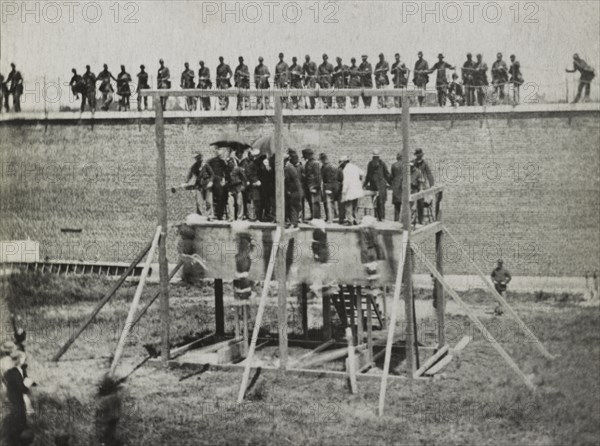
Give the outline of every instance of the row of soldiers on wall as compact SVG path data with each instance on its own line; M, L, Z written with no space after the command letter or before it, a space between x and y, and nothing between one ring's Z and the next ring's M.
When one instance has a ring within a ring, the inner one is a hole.
M297 226L300 220L307 221L324 218L327 222L348 225L358 225L357 211L359 199L366 195L372 198L374 215L380 221L384 220L388 190L392 190L392 202L394 206L394 220L399 222L402 197L402 163L400 153L389 170L379 151L375 150L365 172L346 156L341 157L338 164L329 159L327 153L322 153L317 157L312 147L301 150L302 161L296 150L289 148L284 162L285 213L287 225ZM178 187L184 189L195 189L197 193L197 213L211 220L244 220L270 222L275 221L275 156L262 153L257 149L242 145L235 148L215 146L217 154L205 162L201 153L197 154L187 176L187 182ZM434 185L434 178L421 148L414 152L415 158L411 163L411 194ZM416 204L418 223L422 225L424 201L419 199Z

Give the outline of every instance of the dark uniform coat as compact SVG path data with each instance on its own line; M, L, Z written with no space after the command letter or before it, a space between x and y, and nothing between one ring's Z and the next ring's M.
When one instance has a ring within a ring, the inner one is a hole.
M397 204L402 203L403 169L403 165L401 160L395 162L391 167L390 179L390 183L392 191L392 203Z
M389 63L385 60L377 63L375 69L375 76L376 86L381 87L389 84L389 79L388 75L389 67Z
M361 87L362 83L359 67L355 65L348 67L348 86L351 88L356 88Z
M276 87L287 87L289 82L289 68L288 64L281 60L275 67L275 73L274 82Z
M307 88L315 88L316 84L317 66L314 61L310 61L303 64L303 71L305 76L304 83Z
M318 83L321 88L330 88L332 84L332 75L334 70L333 65L327 62L323 62L318 68Z
M375 158L368 163L366 176L364 182L365 188L372 191L378 191L380 196L385 201L387 194L387 186L389 182L390 176L387 166L381 159Z
M268 76L270 76L270 72L267 66L263 64L260 64L255 67L254 74L254 80L256 88L265 89L271 88L269 81Z
M197 88L202 89L208 89L212 87L212 83L210 79L210 70L208 67L204 66L204 67L199 69L198 74L198 83Z
M406 87L408 83L408 70L406 66L403 62L394 62L391 69L393 77L393 84L395 88L399 88Z
M216 71L216 82L217 88L222 89L226 89L231 87L230 77L233 75L232 71L229 65L224 63L222 63L217 66Z
M235 87L247 89L250 88L250 78L249 69L247 65L241 63L235 68L234 79L234 83Z
M327 162L322 165L321 170L321 174L323 185L324 191L331 191L331 199L334 201L339 201L341 197L341 188L343 180L343 173L338 167L331 163Z
M414 72L413 83L418 87L422 87L426 85L429 80L429 75L425 72L429 71L429 67L428 62L424 59L419 59L415 64L414 68Z
M372 65L368 61L364 61L358 66L361 77L361 86L365 88L373 88L372 71L373 73Z

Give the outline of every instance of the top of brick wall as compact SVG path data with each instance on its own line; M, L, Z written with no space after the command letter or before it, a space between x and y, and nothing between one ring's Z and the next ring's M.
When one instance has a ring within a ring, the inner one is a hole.
M497 117L501 118L556 115L564 115L600 112L600 103L578 103L576 104L522 104L515 106L510 105L459 107L412 107L410 111L412 119L465 119L483 117ZM82 113L78 112L50 112L46 114L42 112L0 113L0 123L72 122L87 121L109 122L114 121L152 121L154 117L154 111L131 111L127 112L99 111L93 114L88 111ZM378 117L388 120L393 120L401 117L401 110L396 108L380 109L357 109L341 110L337 109L293 110L283 110L285 120L299 120L316 118L338 120L344 117L355 119L360 119L364 117ZM165 120L208 119L212 121L224 120L228 121L234 118L255 120L273 116L273 110L246 110L242 111L229 110L225 111L168 111L164 113Z

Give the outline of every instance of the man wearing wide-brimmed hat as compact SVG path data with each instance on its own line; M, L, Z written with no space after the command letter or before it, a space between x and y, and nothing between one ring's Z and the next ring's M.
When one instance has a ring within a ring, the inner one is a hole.
M424 158L424 153L421 148L417 148L414 153L415 158L412 162L415 168L419 171L423 178L423 182L422 189L426 189L434 186L434 178L431 171L430 167L427 162ZM424 203L425 203L424 199L422 198L417 200L417 209L418 223L423 224Z
M366 176L364 182L363 187L368 190L376 192L375 207L375 216L379 221L383 221L385 218L385 204L387 197L387 189L390 177L388 169L384 161L380 157L380 149L374 149L372 160L368 163Z
M304 168L304 182L308 196L307 197L311 211L311 217L314 219L321 219L321 178L320 165L315 159L314 150L310 147L309 147L302 150L302 157L306 160Z

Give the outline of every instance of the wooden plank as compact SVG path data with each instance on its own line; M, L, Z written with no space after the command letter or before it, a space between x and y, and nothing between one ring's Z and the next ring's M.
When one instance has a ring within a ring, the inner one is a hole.
M343 347L338 349L325 352L314 356L303 362L303 368L313 367L319 365L346 357L348 354L348 350L347 345ZM356 352L361 351L361 352L366 350L366 345L363 344L355 347L354 350Z
M420 248L416 245L411 245L411 249L415 251L415 254L420 255L420 258L423 263L445 288L447 293L459 304L476 327L480 330L484 337L484 339L487 339L494 348L513 370L524 382L529 389L535 390L535 386L531 381L520 369L509 354L504 349L496 340L472 311L454 290L450 287L431 262L420 252Z
M371 362L373 357L373 353L372 322L372 309L373 307L372 296L369 292L366 297L367 297L367 340L368 354L369 362Z
M160 284L161 320L161 355L163 364L167 364L170 347L169 334L170 328L169 309L168 280L168 264L166 250L166 242L168 225L167 210L166 168L165 141L163 112L158 95L155 95L153 99L155 111L155 131L157 154L157 169L156 173L157 195L157 216L158 224L162 229L162 233L159 241L158 254Z
M274 238L269 261L257 312L255 324L244 370L237 401L239 404L243 401L248 383L249 376L252 360L256 346L267 298L277 256L277 253L282 234L281 228L277 228Z
M422 198L424 198L430 195L435 194L436 194L443 191L444 187L443 185L437 185L410 195L409 200L412 202Z
M467 335L468 336L465 336L451 349L452 353L456 354L461 352L470 342L471 341L471 337Z
M211 334L209 335L191 342L185 345L172 349L170 353L170 358L173 358L193 349L202 344L210 339L215 337L215 334Z
M351 391L353 394L357 394L356 370L355 355L353 341L352 331L350 327L346 327L346 339L348 344L347 349L347 353L348 357L346 362L347 366L347 370L349 378Z
M332 338L331 321L331 304L329 295L327 295L321 291L322 309L323 327L322 332L323 330L322 337L324 341L326 341Z
M436 234L443 231L443 227L441 221L435 221L435 222L427 224L423 226L412 231L411 236L411 240L416 243L429 238L432 234Z
M324 343L318 346L314 349L298 358L291 363L290 366L291 367L295 366L300 363L312 357L318 353L328 348L336 342L334 339L329 339L331 340L328 340Z
M247 347L244 340L242 339L235 342L216 351L216 360L217 364L224 364L236 361L243 357Z
M159 240L163 232L161 226L158 226L150 249L147 256L142 273L127 316L125 324L116 348L113 358L109 373L109 375L114 376L118 363L122 355L127 337L129 335L139 302L151 264L154 258L155 252L159 244Z
M139 92L140 96L179 97L217 97L221 96L232 97L236 96L247 97L288 97L292 96L307 97L357 97L366 96L377 97L381 96L394 97L414 97L421 93L414 91L409 91L397 89L298 89L291 88L285 89L255 89L231 88L224 90L192 89L185 90L147 89Z
M415 378L421 376L431 367L438 361L443 357L448 354L449 349L449 345L444 345L435 353L423 363L419 369L414 372L413 377Z
M425 372L425 375L432 376L438 373L446 366L451 362L453 358L453 354L448 354L445 356Z
M359 345L364 342L364 325L363 327L364 320L362 308L362 296L361 291L363 290L359 287L355 287L356 291L355 296L355 304L357 316L357 344Z
M401 251L399 258L397 274L388 328L387 342L385 350L385 358L379 398L379 416L382 416L384 412L385 397L391 358L397 314L401 291L404 268L404 260L406 255L408 239L408 231L404 231L402 238Z
M549 359L553 359L555 358L545 347L527 326L503 297L496 291L494 287L487 279L483 272L468 254L460 243L452 235L444 225L444 231L454 243L460 247L462 253L470 262L475 269L481 280L486 284L492 295L502 306L506 311L517 323L522 331L532 340L533 340L536 346L542 355Z
M132 262L127 269L121 276L111 289L96 306L90 315L79 328L76 332L74 332L68 340L59 350L51 360L55 362L58 361L61 357L70 347L81 334L89 325L100 311L113 296L131 273L148 252L152 246L152 242L149 242ZM36 262L36 269L38 264Z

